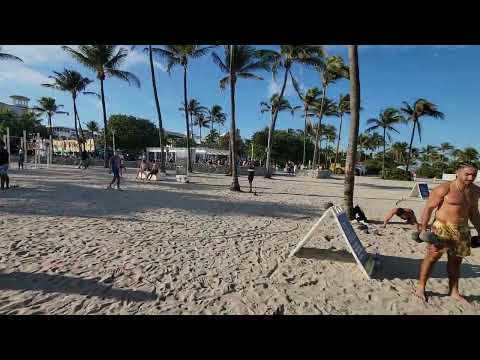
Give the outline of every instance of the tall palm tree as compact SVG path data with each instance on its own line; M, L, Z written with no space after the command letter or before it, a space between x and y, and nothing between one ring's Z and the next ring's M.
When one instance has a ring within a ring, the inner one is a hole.
M152 49L155 54L167 60L167 72L171 75L171 69L176 65L183 67L184 102L183 102L186 122L187 142L186 140L187 148L187 167L189 171L191 171L190 146L190 128L188 115L187 76L189 60L199 58L207 54L212 47L210 46L202 47L198 45L164 45L163 48Z
M461 152L460 156L460 160L463 161L467 161L471 162L474 161L478 161L479 155L478 151L475 148L471 147L467 147Z
M271 63L271 71L275 82L279 70L283 68L284 74L281 89L278 97L283 99L289 74L293 82L292 66L296 63L304 66L315 67L320 67L324 66L325 51L323 46L319 45L280 45L280 50L279 52L271 50L262 50L261 55ZM276 124L279 111L278 110L273 113L272 119L272 123ZM267 168L267 177L270 177L269 168Z
M355 173L355 167L359 126L360 96L360 82L358 58L358 45L348 45L349 70L350 86L350 103L351 115L349 141L345 170L344 195L344 202L345 210L351 220L353 218L353 202Z
M416 100L412 106L406 102L403 102L404 106L401 110L407 117L407 120L413 123L412 133L409 147L409 151L407 157L406 170L408 173L411 157L412 147L416 128L418 128L418 133L421 142L421 132L420 119L427 116L439 119L444 119L444 114L437 110L437 106L426 99L421 98Z
M348 67L344 64L343 59L339 56L331 56L326 58L325 63L322 64L316 67L320 74L322 85L322 96L321 100L318 114L319 120L319 124L321 124L322 119L324 112L324 107L326 100L326 94L327 88L331 85L335 83L340 79L349 77ZM316 158L317 152L314 152L313 164L318 163ZM316 146L318 143L318 139L319 135L317 131L315 142Z
M199 127L200 137L200 142L202 142L202 128L209 128L209 124L210 120L206 117L204 113L200 113L195 116L194 126L195 125L197 125Z
M261 109L261 113L269 112L271 115L271 120L268 133L267 144L267 155L265 164L266 168L265 178L271 178L270 166L271 154L271 150L273 142L273 134L275 130L276 120L276 115L280 112L285 111L289 111L293 117L295 111L301 106L292 107L289 102L289 101L284 98L280 97L279 93L274 93L271 97L268 103L263 101L260 103Z
M324 153L325 163L323 164L327 165L327 159L329 151L329 142L333 142L336 139L337 135L336 127L334 125L326 124L322 124L322 125L319 131L320 134L319 139L319 158L320 160L321 153L320 151L321 147L321 143L324 138L327 141Z
M335 156L335 164L337 164L338 158L340 140L341 140L342 125L343 121L343 116L346 114L350 114L350 99L349 94L344 95L340 94L339 96L339 100L337 104L337 109L336 116L338 116L340 120L337 142Z
M60 104L56 104L56 99L49 97L41 97L38 101L39 105L34 107L33 110L37 111L40 114L47 114L48 118L49 135L53 135L52 128L52 116L56 114L65 114L69 115L69 112L62 111L58 110L64 106Z
M383 146L385 143L383 137L379 134L375 132L369 135L369 139L367 143L367 149L370 150L370 158L373 158L373 154L378 148Z
M132 82L135 86L140 87L140 81L135 75L127 71L120 70L120 66L124 63L128 55L128 50L116 45L79 45L77 51L67 46L62 46L62 49L68 53L76 60L80 63L96 73L96 75L100 82L101 96L103 114L104 128L104 166L108 168L107 147L107 115L105 102L104 85L104 81L109 77L113 77L125 81L131 86Z
M359 134L357 141L357 144L359 156L359 160L362 161L362 153L364 149L368 148L369 143L370 139L368 135L364 133L363 134Z
M399 163L403 163L406 157L406 152L408 148L408 144L405 142L399 143L401 142L397 142L393 144L392 145L390 149L393 154L395 161Z
M74 113L74 125L78 143L80 148L84 138L83 131L81 127L78 111L76 106L76 102L77 98L80 93L89 94L91 93L84 91L88 85L93 81L88 78L83 76L78 72L73 70L63 69L65 70L61 73L53 71L54 75L48 77L53 80L53 84L42 84L43 86L61 91L69 92L72 97ZM78 132L78 128L80 128L81 138ZM79 123L77 128L77 121Z
M307 129L307 125L308 113L319 101L319 97L321 94L320 90L316 87L308 89L305 93L303 93L297 81L292 76L292 81L294 88L303 104L304 116L303 114L304 120L304 128L303 151L303 156L302 165L305 166L306 156L306 147Z
M382 170L382 179L386 178L385 177L385 163L386 143L386 139L391 140L390 130L399 133L397 129L394 128L394 125L405 122L405 119L397 109L390 107L379 113L379 118L372 118L367 120L367 124L373 125L366 129L366 132L374 131L378 129L383 129L383 147Z
M318 154L320 150L319 151L320 130L322 127L322 120L323 116L335 116L337 113L337 104L332 100L328 98L322 98L322 100L311 105L309 116L317 116L318 120L315 130L315 139L313 159L314 160L313 165L315 166L319 164L319 158Z
M85 124L87 129L92 133L94 149L96 150L96 135L99 131L99 126L97 122L92 120L93 121L90 121Z
M165 172L165 160L163 138L164 140L164 132L162 116L160 106L158 94L157 89L156 79L154 66L153 55L153 50L152 45L148 45L148 48L144 48L144 52L148 52L150 69L153 91L158 120L159 134L159 142L161 154L160 159L160 172ZM136 47L132 46L132 50Z
M448 153L450 153L454 150L454 146L448 142L443 142L445 143L440 144L440 151L442 155L442 162L444 162L446 157L447 152Z
M269 71L269 64L260 51L249 45L225 45L224 50L223 59L214 52L212 54L213 62L218 65L221 71L228 75L222 78L219 83L221 89L225 89L226 85L230 84L231 119L230 138L232 173L232 184L230 189L233 191L240 191L236 166L236 132L235 109L235 97L236 83L239 78L263 80L262 78L254 74L255 71L262 70Z
M207 113L208 109L204 106L201 105L199 101L193 98L189 100L187 107L187 111L189 115L190 122L190 126L192 138L193 138L194 134L194 119L200 115L200 114L204 115ZM184 112L185 110L184 104L182 101L179 111Z
M2 46L0 46L0 60L11 60L23 62L24 61L20 58L16 56L6 53L2 53Z
M211 122L211 133L214 129L214 125L215 123L219 124L219 128L218 132L220 137L220 126L224 124L226 120L226 114L222 112L224 111L220 105L216 104L209 109L207 109L208 117L208 118Z

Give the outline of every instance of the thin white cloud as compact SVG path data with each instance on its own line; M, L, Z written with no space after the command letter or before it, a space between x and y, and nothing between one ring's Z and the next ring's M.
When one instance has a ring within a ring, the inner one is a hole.
M71 59L65 51L61 49L61 45L3 45L3 51L19 57L24 61L24 63L29 65L33 64L50 63L54 63L63 62Z
M47 76L37 71L30 68L22 63L11 61L2 61L0 64L0 84L9 82L11 83L15 83L33 85L38 85L49 82L49 80Z
M282 84L277 83L272 77L269 82L268 87L268 95L270 98L273 94L277 93L280 93ZM290 77L288 77L287 83L284 94L285 97L292 97L297 95L292 83ZM297 77L296 76L296 80L299 82L299 86L302 90L304 89L304 85L302 81ZM276 80L279 81L279 79Z
M144 49L138 50L137 49L133 50L129 47L131 46L123 46L124 48L128 50L128 55L126 59L124 64L125 68L130 68L135 65L140 64L145 65L149 65L148 55L142 51ZM166 72L166 67L162 64L155 60L154 61L154 67L164 72Z

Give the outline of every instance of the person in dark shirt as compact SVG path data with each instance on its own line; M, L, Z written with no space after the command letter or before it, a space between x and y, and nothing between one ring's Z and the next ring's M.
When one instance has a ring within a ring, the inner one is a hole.
M248 164L248 172L249 190L250 194L252 191L252 187L253 181L255 174L255 166L253 161L250 161Z
M8 152L5 148L5 144L1 139L0 142L0 180L1 190L8 189L9 189L9 179L8 174L9 160L9 156Z

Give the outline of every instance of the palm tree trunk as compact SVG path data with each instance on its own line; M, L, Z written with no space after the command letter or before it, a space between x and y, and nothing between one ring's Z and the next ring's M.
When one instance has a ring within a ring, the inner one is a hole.
M318 149L318 145L320 129L323 113L324 104L326 92L326 86L324 86L323 89L322 100L320 110L320 114L318 115L319 119L319 122L315 132L315 143L313 161L313 163L314 167L317 163Z
M77 124L77 115L76 104L76 100L74 95L72 95L73 104L74 112L74 127L77 140L77 141L79 148L79 153L81 149L80 140Z
M108 168L107 147L107 122L106 109L104 91L104 79L100 78L101 92L102 107L103 111L104 131L104 168Z
M78 110L76 108L76 103L74 104L75 106L76 117L77 119L79 128L82 141L82 146L84 151L86 151L86 147L84 140L85 142L85 137L83 132L83 128L81 126L81 122L79 118ZM80 143L79 146L80 148Z
M52 114L48 113L48 119L49 131L49 135L52 135L53 136L52 128L51 115Z
M238 181L238 177L236 163L236 133L235 110L235 84L236 80L234 75L232 66L234 57L234 45L230 45L230 71L231 105L231 118L230 141L231 145L232 165L232 182L230 190L235 191L240 191L240 186Z
M411 158L411 154L414 137L416 125L416 121L414 118L413 124L414 122L413 130L412 128L412 133L410 142L409 149L407 157L406 168L407 174L409 170L409 167Z
M269 129L269 133L267 149L266 170L265 178L271 178L270 168L271 148L273 140L272 138L273 136L275 126L279 111L279 108L276 108L272 114L272 118L271 125ZM282 86L279 97L282 99L285 91L286 85L288 78L288 74L289 68L285 68L284 78Z
M353 219L353 201L355 177L355 168L357 143L359 128L360 87L358 56L358 52L357 45L348 45L350 84L350 101L351 115L349 141L345 171L344 194L344 202L345 210L350 219Z
M385 161L386 143L386 128L384 128L383 137L383 151L382 168L382 179L386 178L385 177Z
M274 114L272 113L271 123L269 127L268 137L267 140L267 145L266 164L265 162L266 169L265 178L271 178L270 167L271 154L272 140L273 133L274 119Z
M156 81L154 67L152 51L152 45L149 45L149 55L151 75L153 89L155 102L157 113L158 118L159 136L159 141L161 152L160 168L160 172L165 172L165 166L164 149L163 140L164 134L163 129L163 125L158 96L156 84Z
M190 131L188 113L187 104L187 68L188 67L184 66L184 97L185 115L186 121L187 139L186 143L187 147L187 167L188 171L192 172L192 166L190 156L190 144L189 140L190 136Z
M306 137L307 119L307 108L305 108L304 124L303 149L303 159L302 163L303 167L305 167L306 159Z
M340 118L339 131L338 136L336 148L335 161L335 166L336 166L338 158L339 146L340 141L341 137L342 123L343 120L341 115Z

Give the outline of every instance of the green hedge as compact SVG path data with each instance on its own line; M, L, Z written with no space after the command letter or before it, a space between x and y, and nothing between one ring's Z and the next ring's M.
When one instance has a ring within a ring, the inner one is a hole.
M403 180L410 181L411 179L409 172L406 171L401 169L395 168L387 168L389 169L385 169L385 179L394 180Z

